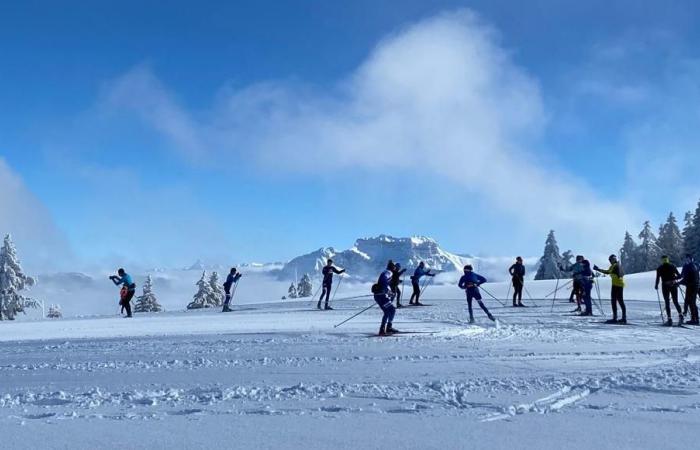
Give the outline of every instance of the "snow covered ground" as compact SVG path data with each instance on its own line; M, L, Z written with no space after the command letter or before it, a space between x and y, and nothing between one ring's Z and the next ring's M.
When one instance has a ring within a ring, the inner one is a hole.
M375 308L339 328L333 326L371 302L370 298L343 299L367 293L367 285L341 285L332 312L315 311L310 301L236 302L236 312L196 311L137 316L130 320L113 317L76 318L52 321L26 320L0 323L0 424L3 430L3 448L262 448L351 449L562 448L695 448L700 417L700 329L661 328L659 308L649 274L628 277L629 326L603 325L604 315L584 319L571 315L569 302L542 298L554 288L555 282L528 282L531 308L508 308L487 297L486 302L500 321L495 326L476 308L476 325L468 325L462 292L450 285L428 287L424 301L432 306L400 309L394 326L410 333L377 339L379 311ZM487 290L502 299L508 290L507 284L484 284ZM604 311L610 316L607 281L600 283Z

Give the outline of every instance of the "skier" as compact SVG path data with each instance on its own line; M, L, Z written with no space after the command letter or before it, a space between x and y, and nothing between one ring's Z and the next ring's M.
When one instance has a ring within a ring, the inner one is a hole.
M577 308L572 312L582 312L581 306L583 295L583 286L581 282L581 278L577 274L582 271L583 256L577 254L576 261L569 267L569 271L572 275L572 289L569 300L570 303L576 302Z
M659 284L661 281L662 293L664 299L667 318L665 326L672 326L673 322L671 317L670 300L672 300L679 316L678 324L682 325L684 321L683 313L678 301L678 287L676 282L681 277L676 266L672 264L669 257L665 255L661 257L662 263L656 270L655 290L659 290Z
M513 307L522 307L526 306L522 303L522 293L524 286L524 278L526 271L523 261L522 257L518 256L515 263L509 267L509 272L512 278L512 284L514 289L513 298Z
M117 270L118 276L113 275L108 278L117 286L123 286L127 288L127 294L121 301L122 306L126 310L127 314L126 318L131 318L132 314L130 302L134 295L136 290L136 285L133 281L132 277L128 274L127 274L123 268Z
M223 307L222 312L230 312L234 311L229 307L230 302L232 298L231 290L232 286L238 282L242 276L241 272L238 272L236 268L231 268L226 280L223 285L225 293L225 299Z
M580 313L580 316L593 316L591 291L593 287L593 273L590 266L590 262L581 255L576 256L576 263L572 266L574 283L578 281L578 285L582 296L585 307L585 310ZM580 299L577 311L581 311Z
M686 287L685 300L685 306L689 307L691 318L692 319L685 324L694 325L700 325L698 318L698 310L696 301L700 282L700 276L698 272L698 267L691 254L686 254L685 261L681 274L681 280L678 282Z
M481 308L486 314L490 320L495 321L495 319L491 314L483 303L481 295L479 290L479 286L487 281L484 277L478 274L474 273L471 265L466 265L464 268L464 274L460 279L458 284L459 288L465 290L467 298L469 315L469 323L474 323L472 304L472 300L476 300Z
M610 267L606 270L600 268L596 265L594 265L594 270L604 274L610 275L611 279L611 302L613 314L613 318L605 322L609 324L626 324L626 307L624 301L624 272L615 254L609 256ZM617 320L618 314L618 303L623 317L619 321Z
M128 289L126 286L122 286L120 290L120 298L119 305L121 306L120 313L120 314L124 314L125 308L124 302L126 298L128 293Z
M403 280L402 281L400 277L406 272L406 269L402 269L400 263L396 263L392 272L392 277L390 281L390 288L392 293L395 297L397 301L396 308L402 308L403 306L400 302L402 293L399 287Z
M332 310L329 304L329 301L332 288L333 278L333 274L340 274L345 273L345 269L339 269L333 266L333 261L328 258L326 266L322 270L323 277L322 286L322 290L321 295L318 301L317 309L321 310L321 303L325 294L325 310Z
M423 261L421 261L411 277L411 280L413 292L408 305L420 306L424 305L420 301L421 290L420 285L420 280L423 276L427 276L434 277L435 275L429 269L427 270L425 269L425 265Z
M385 336L400 332L392 327L392 323L397 309L393 305L393 294L390 285L395 268L393 262L389 261L387 265L387 269L382 272L379 277L377 282L372 287L372 291L375 301L383 311L383 315L379 331L379 336Z

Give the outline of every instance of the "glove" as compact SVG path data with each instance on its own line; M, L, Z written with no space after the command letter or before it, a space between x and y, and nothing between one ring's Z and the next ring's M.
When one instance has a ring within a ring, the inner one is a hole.
M599 271L600 270L598 266L596 265L595 264L593 268L595 271Z

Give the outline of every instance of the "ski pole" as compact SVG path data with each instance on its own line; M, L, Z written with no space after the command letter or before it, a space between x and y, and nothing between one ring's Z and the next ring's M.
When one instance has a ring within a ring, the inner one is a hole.
M333 303L337 293L339 287L344 277L340 276L339 275L339 279L338 284L337 284L332 297L331 299L331 303Z
M661 299L658 290L658 288L654 289L656 290L657 298L660 310L660 312L662 320L662 324L665 323L663 310L661 302Z
M525 290L527 295L530 300L534 305L539 306L535 301L530 294L528 288L524 286L524 282L523 281L523 286Z
M597 281L597 277L594 277L594 282L597 292L599 308L604 317L608 317L604 311L601 298L599 283Z
M334 324L334 328L337 328L342 325L348 322L358 316L377 305L376 301L375 303L374 303L348 318L341 322L335 325Z
M551 314L553 312L553 308L556 300L556 294L559 288L559 283L560 279L558 277L556 280L555 290L553 292L554 294L550 311Z
M508 300L510 297L510 292L512 285L512 281L508 286L508 288L506 296L506 300Z
M505 306L507 305L497 298L487 290L481 286L479 286L477 287L481 289L491 297L501 304L502 306L507 307Z
M317 289L317 290L311 298L312 303L313 302L316 296L319 292L323 286L323 283L321 283L321 284Z
M423 296L424 291L426 290L429 284L433 282L434 277L431 277L425 281L423 286L421 289L420 294L420 298L424 297Z
M547 298L554 294L555 296L558 291L558 290L563 289L571 283L572 283L573 280L570 280L566 283L560 286L558 284L559 280L557 277L557 288L553 291L546 295L544 298Z

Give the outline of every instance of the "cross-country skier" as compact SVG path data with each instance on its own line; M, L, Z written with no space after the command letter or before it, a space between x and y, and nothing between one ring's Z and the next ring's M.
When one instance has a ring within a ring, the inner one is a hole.
M524 286L524 279L526 271L523 261L522 257L518 256L515 263L509 267L509 272L512 278L512 284L514 289L513 298L513 307L521 307L525 306L522 302L522 293Z
M474 272L471 265L466 265L464 268L464 274L460 279L458 284L459 288L464 289L466 293L468 305L469 317L469 323L474 323L473 311L472 306L472 301L476 300L481 308L486 314L490 320L495 321L495 319L491 314L483 303L479 288L479 286L487 281L486 278Z
M333 274L341 274L345 272L345 270L336 268L333 264L332 260L328 258L326 266L323 267L322 271L323 277L322 286L322 290L321 295L318 301L317 309L323 309L320 307L325 294L325 310L332 310L333 308L329 306L329 301L332 288L333 278Z
M372 291L375 301L383 311L383 315L379 331L380 337L400 332L392 327L392 323L397 309L393 305L393 296L390 285L394 269L395 269L393 262L389 261L387 269L382 272L379 277L377 283L372 286Z
M409 305L422 306L420 302L421 289L420 286L420 280L423 276L427 276L434 277L435 275L429 269L427 270L425 269L425 265L423 261L421 261L411 277L412 288L413 290L412 295L409 302Z
M698 290L700 282L700 275L698 272L698 267L691 254L686 254L685 261L681 274L681 280L678 282L686 287L685 298L685 303L689 308L691 316L691 320L685 323L691 325L700 325L698 318L698 310L696 301L698 294Z
M232 286L238 282L243 275L239 272L238 272L236 268L231 268L226 280L223 285L225 293L225 299L223 307L222 312L230 312L234 311L229 307L232 296L231 291Z
M400 308L404 306L400 304L402 292L399 286L402 282L401 277L406 271L406 269L402 269L400 263L396 263L392 272L392 277L390 281L390 288L396 299L396 307Z
M575 263L568 269L572 274L572 291L569 300L571 302L576 301L577 307L573 312L582 312L581 304L582 303L584 287L583 288L582 278L579 274L583 271L583 263L584 259L582 255L577 255Z
M668 256L663 255L661 259L663 263L657 268L656 273L655 289L658 290L661 281L662 293L664 299L667 318L665 326L672 326L673 322L671 317L670 300L672 300L679 316L678 323L679 325L683 324L684 319L681 307L678 301L678 290L677 281L681 276L676 266L672 264Z
M130 302L134 295L136 290L136 285L133 281L132 277L128 274L127 274L123 268L117 270L118 276L113 275L108 278L117 286L123 286L127 288L127 292L126 296L122 301L122 305L126 310L127 314L126 318L131 318L132 314Z
M594 270L601 273L609 275L611 278L611 302L613 314L613 318L606 321L606 323L613 324L617 323L622 324L626 324L626 309L624 301L624 272L615 254L609 256L610 267L606 270L600 268L596 265L594 265ZM621 310L622 316L620 320L617 320L618 314L618 303Z
M577 262L573 265L573 273L574 281L578 281L581 288L585 310L580 313L580 316L593 316L592 307L592 300L591 293L593 286L593 272L590 266L590 262L580 255L576 257Z

